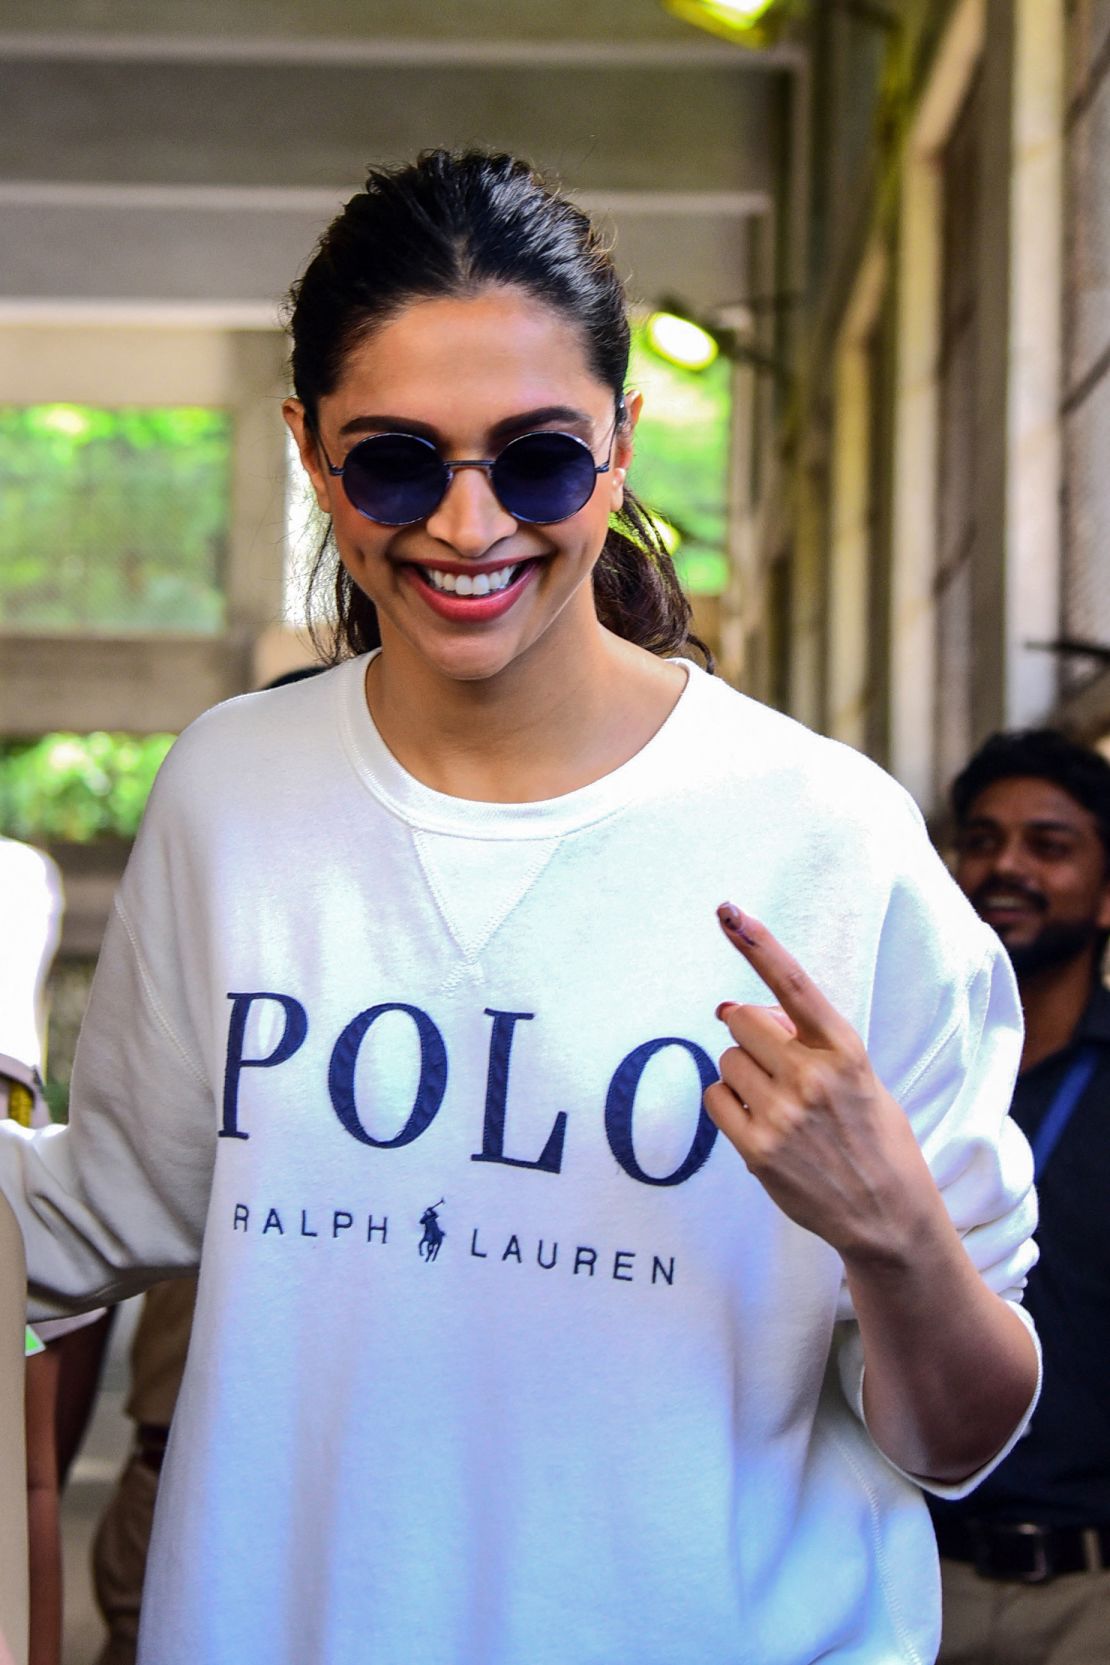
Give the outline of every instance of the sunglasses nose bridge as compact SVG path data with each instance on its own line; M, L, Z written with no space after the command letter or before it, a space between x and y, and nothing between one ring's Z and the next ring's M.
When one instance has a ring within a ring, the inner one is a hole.
M478 497L485 501L492 498L503 512L507 512L499 497L493 482L493 471L496 460L470 459L460 459L455 461L444 460L443 465L445 480L441 504L451 491L457 473L462 473L466 471L477 472L484 475L487 491L477 493Z
M485 472L486 476L492 487L492 472L495 461L478 459L470 459L448 460L444 459L443 466L446 476L445 491L450 488L456 473L465 470L476 470Z
M461 459L454 461L444 461L445 483L442 497L425 521L428 531L461 553L480 554L517 524L516 518L503 505L493 487L491 474L493 461L477 459ZM470 488L456 484L456 474L484 474L484 487Z

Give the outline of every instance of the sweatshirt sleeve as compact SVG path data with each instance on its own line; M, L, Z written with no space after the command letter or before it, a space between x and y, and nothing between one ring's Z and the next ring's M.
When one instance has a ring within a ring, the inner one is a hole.
M1017 987L1009 960L994 934L980 921L929 844L915 807L910 809L917 826L904 845L911 862L895 882L882 933L867 1043L875 1069L906 1114L967 1254L989 1288L1017 1306L1038 1251L1032 1237L1037 1217L1030 1146L1009 1112L1022 1045L1023 1023ZM844 1325L837 1357L841 1381L850 1402L862 1418L863 1349L857 1325ZM929 1486L943 1495L960 1495L976 1486L1021 1436L1036 1402L1036 1396L1006 1445L982 1471L955 1487ZM847 1285L841 1288L840 1318L853 1319Z
M31 1318L47 1318L125 1297L162 1277L196 1269L214 1162L216 1131L213 1092L192 1033L178 943L180 920L169 882L168 840L159 831L159 815L148 813L107 928L78 1045L71 1086L69 1124L32 1131L0 1121L0 1187L15 1212L26 1246Z

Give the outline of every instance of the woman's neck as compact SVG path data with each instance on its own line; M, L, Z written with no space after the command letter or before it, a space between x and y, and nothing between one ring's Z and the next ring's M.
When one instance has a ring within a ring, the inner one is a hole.
M594 639L584 643L579 635L573 659L540 641L495 677L471 681L445 677L399 644L387 644L367 669L366 698L374 724L397 761L423 784L451 796L483 802L533 802L566 794L606 775L640 750L665 722L686 683L682 668L620 639L599 625Z

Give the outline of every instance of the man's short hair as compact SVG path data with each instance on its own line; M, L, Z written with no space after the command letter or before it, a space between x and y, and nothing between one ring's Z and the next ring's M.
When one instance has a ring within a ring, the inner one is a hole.
M993 733L981 746L953 782L949 794L957 826L965 824L975 801L987 787L998 781L1020 777L1046 779L1062 789L1094 817L1110 871L1110 762L1099 751L1074 741L1058 731L1046 728Z

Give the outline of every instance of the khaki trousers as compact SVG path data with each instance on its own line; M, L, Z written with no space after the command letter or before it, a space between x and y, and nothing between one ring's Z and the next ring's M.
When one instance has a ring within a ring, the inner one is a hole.
M938 1665L1107 1665L1110 1660L1110 1570L1066 1574L1038 1586L983 1578L968 1564L942 1559L943 1633Z
M135 1665L141 1596L159 1475L136 1454L130 1458L122 1474L115 1493L99 1525L93 1545L93 1581L97 1600L110 1634L96 1665Z

